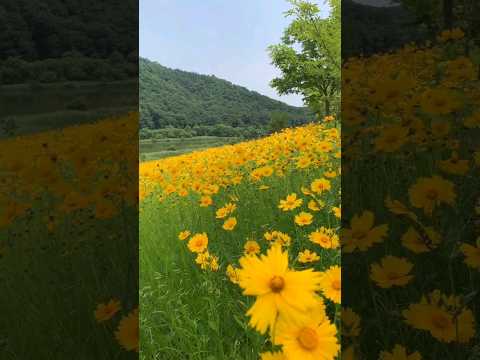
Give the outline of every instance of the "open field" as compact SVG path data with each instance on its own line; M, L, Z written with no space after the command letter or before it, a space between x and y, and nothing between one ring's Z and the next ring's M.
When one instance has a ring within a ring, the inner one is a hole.
M198 136L200 137L186 138L153 139L140 140L140 157L141 161L149 161L182 154L208 148L221 146L227 144L232 144L241 140L239 138L229 137L203 136Z
M313 331L322 331L323 338L318 340L320 345L311 348L306 357L298 356L290 359L309 359L308 355L317 356L316 351L327 351L326 359L334 359L339 350L336 328L339 324L340 279L338 234L340 209L338 128L310 125L302 128L290 129L263 139L210 149L140 164L140 293L141 359L202 360L258 360L260 354L275 350L293 351L290 345L283 345L268 335L267 329L279 331L272 337L283 338L291 320ZM277 286L265 296L251 288L258 275L259 286ZM275 294L275 290L288 301L275 303ZM283 292L283 281L289 281L285 288L294 292ZM251 296L241 295L246 288ZM257 310L251 307L256 302Z

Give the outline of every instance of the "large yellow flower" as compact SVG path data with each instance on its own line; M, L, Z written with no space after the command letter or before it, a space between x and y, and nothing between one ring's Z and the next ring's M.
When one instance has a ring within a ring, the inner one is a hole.
M411 204L415 207L423 209L426 214L431 216L435 207L443 203L454 205L456 197L453 183L438 176L434 176L429 178L419 178L415 184L409 189L409 195Z
M337 331L335 325L332 325L325 314L325 309L323 302L319 301L317 305L312 306L308 311L308 316L300 316L296 318L290 318L280 317L275 331L274 338L275 343L283 345L283 350L288 360L334 360L338 353L340 348L337 337Z
M250 325L255 328L261 333L265 333L268 328L272 329L279 314L288 318L296 316L316 303L315 291L319 289L320 274L311 269L300 271L291 270L288 266L288 253L282 251L281 246L271 246L266 255L256 256L247 256L240 259L241 268L238 273L239 277L239 285L244 289L243 294L257 297L254 305L246 312L250 317Z

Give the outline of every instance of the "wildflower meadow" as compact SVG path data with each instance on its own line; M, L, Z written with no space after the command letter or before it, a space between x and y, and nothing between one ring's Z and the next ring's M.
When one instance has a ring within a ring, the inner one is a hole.
M1 270L0 303L3 311L0 321L0 359L64 359L128 359L138 355L138 239L138 227L131 225L137 223L138 187L138 112L121 117L29 135L8 138L0 141L0 266Z
M332 115L325 122L289 129L258 140L214 148L175 157L140 164L140 303L141 359L148 359L286 359L336 359L340 353L339 331L341 286L339 240L338 234L341 214L340 201L340 130Z
M344 64L342 96L342 186L345 191L341 201L345 206L344 222L341 233L344 291L342 301L344 320L342 331L343 356L347 359L476 359L480 357L478 324L479 318L478 286L480 282L479 179L480 151L478 140L480 124L479 101L479 51L460 28L443 31L435 41L424 45L410 44L396 51L363 58L351 58Z

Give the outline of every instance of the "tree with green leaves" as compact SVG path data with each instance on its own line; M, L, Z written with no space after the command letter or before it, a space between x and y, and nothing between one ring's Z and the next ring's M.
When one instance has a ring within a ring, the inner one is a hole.
M272 80L271 85L281 94L301 94L305 102L318 116L332 114L332 102L339 100L341 84L341 9L340 0L329 0L324 2L329 6L330 12L329 16L325 18L321 17L319 5L303 0L289 0L292 6L290 10L286 12L286 16L294 18L290 25L286 28L280 43L269 47L272 63L281 70L282 76Z

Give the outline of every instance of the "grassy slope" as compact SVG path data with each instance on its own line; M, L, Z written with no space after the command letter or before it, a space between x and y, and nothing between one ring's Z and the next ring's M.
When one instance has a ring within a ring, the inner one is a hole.
M294 225L292 212L281 212L278 208L278 201L293 191L299 193L300 187L319 177L323 169L313 169L307 172L294 172L282 178L273 178L267 181L271 188L267 191L259 191L253 184L244 183L226 193L215 195L214 200L218 206L230 201L228 196L233 193L241 199L236 214L239 221L236 229L230 233L221 228L222 220L215 221L215 211L212 207L198 208L198 198L192 197L160 203L154 201L145 204L140 217L140 304L143 314L141 318L142 350L141 359L202 360L257 360L259 351L270 350L269 345L263 344L263 338L247 327L246 309L252 304L253 300L242 296L239 288L227 280L224 272L229 261L236 262L247 236L255 238L265 252L266 242L263 238L263 232L274 229L286 232L292 237L293 242L290 248L291 260L301 249L313 248L322 256L316 267L322 270L339 261L339 253L315 247L308 241L307 234L321 224L327 226L335 226L336 220L327 212L317 213L315 222L305 229ZM218 273L205 273L199 270L194 262L194 257L177 237L179 232L186 229L196 232L208 232L212 252L220 257L221 268ZM335 188L327 202L331 206L337 201Z

